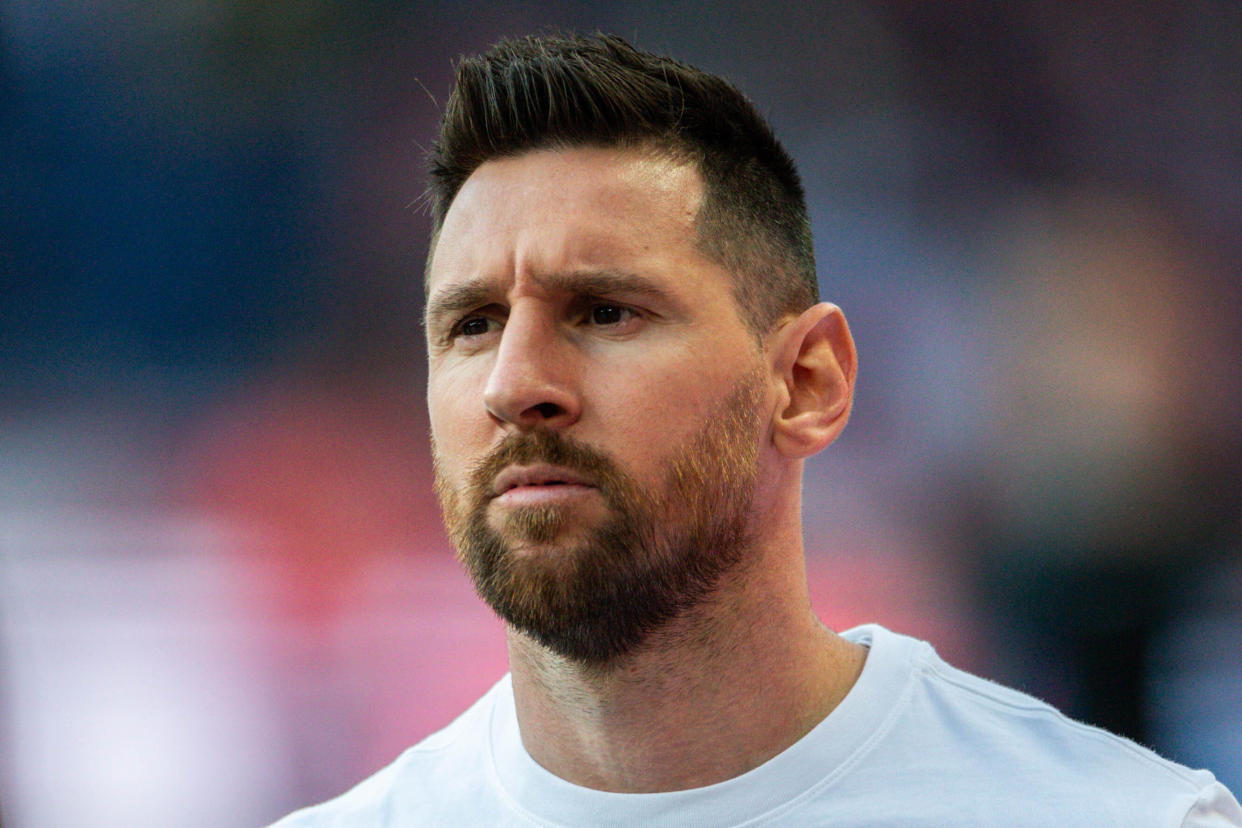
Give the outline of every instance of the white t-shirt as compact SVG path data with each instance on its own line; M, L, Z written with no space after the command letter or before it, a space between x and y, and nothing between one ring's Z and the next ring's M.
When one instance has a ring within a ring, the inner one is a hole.
M845 826L1242 826L1242 807L1209 771L1185 769L1127 740L1070 720L1040 701L948 666L927 644L869 624L846 632L845 638L871 648L861 676L842 703L804 738L762 765L734 779L706 787L662 794L617 794L591 790L564 781L534 762L521 744L510 680L506 677L448 727L403 753L394 763L339 798L288 816L276 828L439 826Z

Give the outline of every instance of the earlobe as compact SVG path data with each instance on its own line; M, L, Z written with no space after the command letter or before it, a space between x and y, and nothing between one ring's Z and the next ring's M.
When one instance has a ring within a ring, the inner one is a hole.
M773 441L778 451L790 458L799 459L811 456L831 444L845 427L851 409L857 366L856 349L843 313L838 307L829 303L819 303L778 329L770 349L775 376L779 384L777 405L773 415Z

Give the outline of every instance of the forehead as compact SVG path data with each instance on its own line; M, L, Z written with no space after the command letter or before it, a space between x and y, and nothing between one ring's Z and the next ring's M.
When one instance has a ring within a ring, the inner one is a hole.
M644 151L600 148L575 148L537 151L484 163L466 180L446 214L428 269L428 293L447 280L624 267L632 270L651 260L703 260L697 246L696 219L703 197L702 179L692 166Z

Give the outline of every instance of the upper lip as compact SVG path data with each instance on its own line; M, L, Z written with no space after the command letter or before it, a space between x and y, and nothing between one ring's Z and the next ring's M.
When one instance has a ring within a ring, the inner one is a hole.
M560 466L540 463L531 465L509 466L495 477L492 488L494 496L499 496L516 487L541 485L564 484L590 486L594 485L590 478L582 474Z

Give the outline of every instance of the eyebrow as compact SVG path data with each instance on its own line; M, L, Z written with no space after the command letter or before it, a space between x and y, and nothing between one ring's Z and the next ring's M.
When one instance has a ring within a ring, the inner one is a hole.
M534 280L545 290L581 295L616 295L637 296L670 302L674 301L670 295L647 278L630 272L604 269L560 272L535 276ZM435 292L428 301L425 322L428 326L443 318L497 301L498 285L491 279L477 278Z
M451 286L435 293L428 301L423 323L429 328L437 321L448 316L454 316L463 311L486 304L495 294L495 288L490 282L481 279Z

